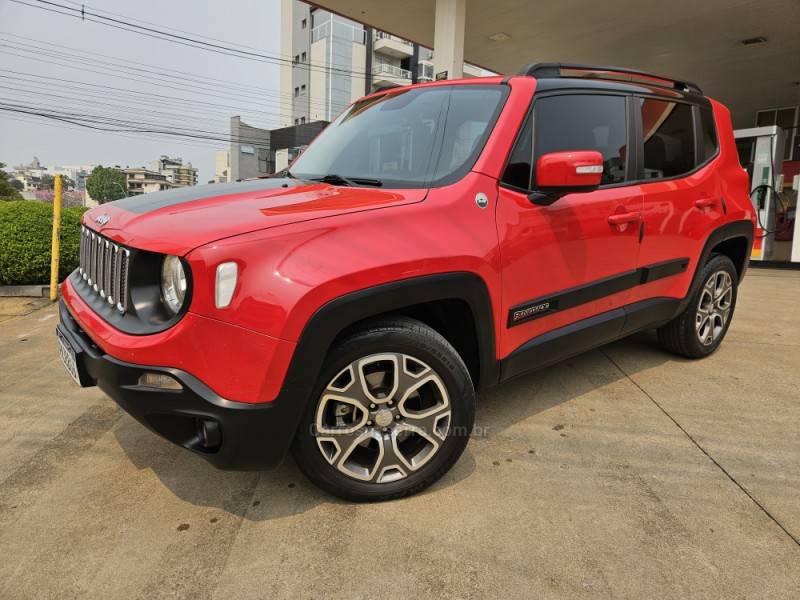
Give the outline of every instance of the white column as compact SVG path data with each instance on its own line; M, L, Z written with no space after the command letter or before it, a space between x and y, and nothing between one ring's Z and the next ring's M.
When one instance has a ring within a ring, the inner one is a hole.
M436 0L435 11L434 60L434 76L438 77L440 73L447 71L447 79L455 79L463 77L464 48L465 18L466 0Z

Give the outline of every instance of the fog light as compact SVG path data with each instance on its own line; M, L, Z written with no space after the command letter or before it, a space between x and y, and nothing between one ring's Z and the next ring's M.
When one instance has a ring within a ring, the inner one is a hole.
M182 385L172 377L163 373L147 372L140 376L138 381L139 385L155 388L174 390L183 390Z

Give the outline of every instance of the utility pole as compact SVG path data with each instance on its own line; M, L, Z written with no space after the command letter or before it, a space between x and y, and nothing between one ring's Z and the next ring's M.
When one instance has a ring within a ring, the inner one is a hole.
M51 302L57 300L57 291L59 268L61 228L62 183L61 175L56 174L54 178L53 217L51 253L50 297Z

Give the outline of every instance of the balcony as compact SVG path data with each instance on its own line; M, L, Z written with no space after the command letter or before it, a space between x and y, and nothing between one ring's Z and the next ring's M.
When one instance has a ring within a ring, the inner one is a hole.
M374 46L374 51L391 57L401 59L412 56L413 52L413 44L406 40L378 30L375 35Z
M331 29L333 32L333 36L340 39L344 39L359 44L365 44L365 32L363 28L344 23L329 20L314 28L311 33L311 39L312 43L331 37Z
M411 71L395 66L386 64L378 64L372 67L373 81L374 85L381 88L408 85L411 83Z

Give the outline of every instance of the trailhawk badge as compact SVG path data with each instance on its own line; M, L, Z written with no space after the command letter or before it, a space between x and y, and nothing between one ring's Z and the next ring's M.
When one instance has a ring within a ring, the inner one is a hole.
M94 219L96 224L100 226L104 226L106 224L110 221L110 216L106 214L101 214L103 215L100 215Z

